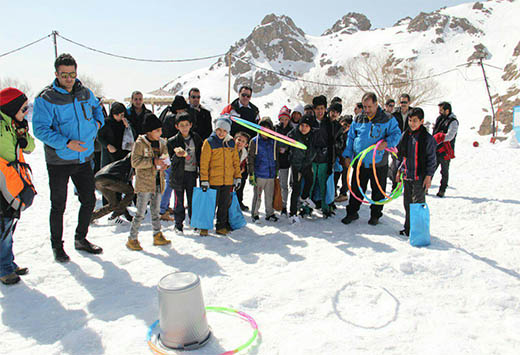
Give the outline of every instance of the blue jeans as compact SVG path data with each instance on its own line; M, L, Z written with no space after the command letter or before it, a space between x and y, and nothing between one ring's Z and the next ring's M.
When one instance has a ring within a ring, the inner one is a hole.
M2 241L0 241L0 277L8 275L12 273L16 270L18 266L14 262L14 256L12 248L13 243L12 236L13 234L11 229ZM3 236L6 230L11 228L14 219L8 218L3 218L3 227L5 227L1 229L1 235ZM0 224L0 228L2 227Z
M166 179L165 189L161 199L160 206L160 213L161 215L165 213L168 209L170 207L170 203L172 192L173 191L169 183L171 171L171 167L165 171L165 181Z

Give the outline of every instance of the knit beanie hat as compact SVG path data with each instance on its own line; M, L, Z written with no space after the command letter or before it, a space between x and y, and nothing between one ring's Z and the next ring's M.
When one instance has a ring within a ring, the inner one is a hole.
M162 123L157 117L157 116L152 113L146 113L143 120L143 129L145 133L147 133L159 128L162 128Z
M304 124L306 124L312 127L312 124L314 120L314 117L312 115L306 114L300 119L299 124L299 125Z
M110 116L112 117L115 115L122 113L124 113L126 110L125 106L121 103L119 102L115 102L111 105L110 112Z
M293 109L292 113L299 112L303 117L304 111L304 107L300 104L299 104Z
M342 105L339 103L334 103L331 105L329 110L332 111L338 112L340 115L342 112Z
M14 118L16 114L27 100L28 100L25 94L19 90L12 87L11 87L0 90L0 110L5 114L13 118Z
M265 117L261 119L259 123L260 126L265 127L271 130L275 129L271 119L269 117Z
M291 111L288 107L284 105L281 109L279 113L278 118L280 121L280 118L285 116L286 117L289 119L290 119Z
M184 97L179 95L177 95L172 102L172 109L175 111L181 109L187 109L188 107L187 103Z
M220 128L228 132L228 134L231 130L231 126L232 122L228 115L226 114L222 114L216 119L215 124L215 130L219 128Z
M325 96L324 95L320 95L318 96L313 98L312 103L314 107L315 108L320 105L322 105L325 107L327 107L327 100Z

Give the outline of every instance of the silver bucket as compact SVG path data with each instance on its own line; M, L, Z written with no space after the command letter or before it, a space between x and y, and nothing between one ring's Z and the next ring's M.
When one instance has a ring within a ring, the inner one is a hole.
M199 277L191 272L177 272L166 275L160 280L158 285L159 299L159 311L160 333L159 338L162 344L169 348L185 350L191 350L199 348L204 345L209 340L211 333L208 326L205 307L203 299Z

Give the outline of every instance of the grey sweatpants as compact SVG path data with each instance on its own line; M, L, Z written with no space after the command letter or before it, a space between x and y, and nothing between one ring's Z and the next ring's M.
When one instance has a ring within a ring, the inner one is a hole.
M260 206L261 202L261 196L264 191L265 209L266 217L274 214L273 204L274 190L274 179L256 178L256 185L254 188L254 193L252 205L252 216L258 216Z
M137 239L139 228L145 216L146 210L149 202L150 204L151 217L152 221L153 235L161 231L160 214L160 204L162 195L160 190L160 186L157 186L157 189L155 193L151 193L137 192L137 211L132 221L129 239Z
M289 188L289 175L290 169L288 168L286 169L279 169L279 178L281 191L282 199L282 208L287 209L288 196Z

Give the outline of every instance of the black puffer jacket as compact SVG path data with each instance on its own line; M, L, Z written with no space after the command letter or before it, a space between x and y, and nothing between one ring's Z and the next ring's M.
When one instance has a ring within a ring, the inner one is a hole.
M281 142L277 144L279 152L278 158L279 168L280 169L286 169L290 167L289 156L289 150L290 146L282 143ZM279 124L275 126L275 131L282 134L287 136L292 129L292 127L290 123L284 128L282 124L280 122ZM282 154L281 150L285 151Z
M303 135L298 128L294 128L289 132L288 136L299 142L304 144L308 148L304 150L291 146L289 152L289 161L291 166L297 170L301 170L305 167L311 165L316 155L316 142L318 137L318 133L316 130L312 129L307 135Z
M183 185L185 168L185 158L178 157L175 153L174 149L178 147L186 148L185 140L179 131L175 136L170 138L167 143L168 152L171 160L171 169L169 184L174 189L182 189ZM195 146L195 154L197 162L197 167L200 168L201 149L203 143L200 136L191 130L190 134L193 139Z
M127 183L129 183L134 173L134 170L131 165L131 155L130 152L127 156L122 159L113 162L105 166L98 171L95 175L95 179L106 178Z
M187 111L191 118L193 124L192 128L192 132L197 133L203 141L208 138L211 134L213 130L212 123L212 119L210 111L200 106L199 105L199 109L194 108L190 106Z

